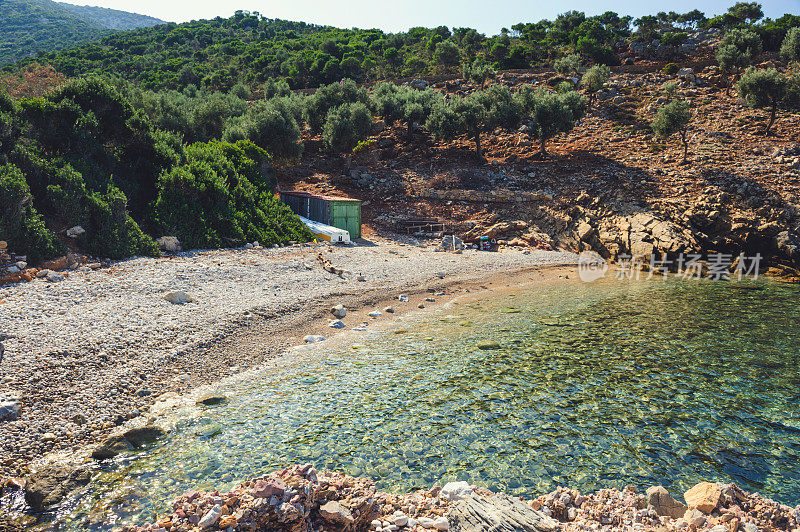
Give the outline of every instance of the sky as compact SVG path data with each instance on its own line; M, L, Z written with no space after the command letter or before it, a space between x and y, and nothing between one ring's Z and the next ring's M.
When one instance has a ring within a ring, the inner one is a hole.
M725 11L737 0L670 0L658 2L644 2L640 0L569 0L565 1L495 0L381 0L199 0L65 0L69 3L80 5L92 5L134 12L174 22L230 16L237 10L257 11L266 17L313 23L345 28L377 28L391 32L404 31L413 26L434 27L440 25L452 27L470 27L488 35L498 34L501 27L509 27L519 22L534 22L544 18L553 19L557 14L570 10L583 11L591 15L611 10L623 15L628 14L637 17L662 11L675 11L681 13L697 8L711 16ZM766 16L776 18L786 13L800 14L800 0L767 0L761 2Z

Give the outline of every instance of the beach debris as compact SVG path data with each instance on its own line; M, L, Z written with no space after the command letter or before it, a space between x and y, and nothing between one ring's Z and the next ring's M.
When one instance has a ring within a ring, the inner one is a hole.
M323 269L328 272L336 275L343 276L344 270L340 268L335 267L331 262L331 261L323 256L321 252L317 256L317 261L321 264Z
M192 302L193 298L187 293L183 291L173 291L166 293L163 297L165 300L173 304L177 304L181 305L187 303Z
M452 251L463 250L465 246L463 240L453 235L443 237L441 244L441 248L447 251Z
M338 304L334 306L333 306L331 310L331 312L336 318L341 319L345 318L347 313L347 309L342 304Z
M163 236L156 240L158 247L161 251L167 251L171 253L174 253L181 250L181 242L177 236Z
M319 335L306 335L304 338L304 342L307 343L315 343L325 341L326 337Z
M337 329L343 329L347 326L340 320L331 320L328 325L330 328Z

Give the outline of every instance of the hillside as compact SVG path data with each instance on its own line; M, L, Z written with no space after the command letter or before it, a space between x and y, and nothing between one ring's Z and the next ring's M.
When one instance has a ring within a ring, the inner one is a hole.
M34 57L39 53L57 50L99 39L117 30L126 30L162 24L159 19L127 12L97 7L78 6L45 0L4 0L0 5L0 66L30 57Z

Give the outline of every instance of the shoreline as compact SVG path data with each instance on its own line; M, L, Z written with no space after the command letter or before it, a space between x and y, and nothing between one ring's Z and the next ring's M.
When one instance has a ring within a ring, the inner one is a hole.
M52 284L41 281L0 288L0 320L12 315L14 305L42 306L31 328L31 315L14 321L5 336L5 356L0 391L16 393L23 407L17 420L0 422L0 444L11 451L0 464L0 488L13 478L26 476L49 456L70 455L99 442L133 420L140 420L161 399L177 396L248 370L300 344L307 333L335 337L339 331L328 327L331 306L341 304L348 308L345 331L362 322L384 321L389 314L372 321L367 312L392 304L398 317L422 305L433 306L460 295L507 283L570 274L577 256L563 252L501 253L467 252L460 254L433 251L433 247L386 240L375 245L344 248L320 245L264 250L223 250L182 254L165 258L125 260L94 272L74 273L63 283ZM322 251L336 263L367 278L365 282L324 272L314 258ZM214 266L223 266L223 274L212 273L213 294L224 299L208 301L203 286L186 279L193 272L205 273ZM181 289L178 279L190 294L202 293L191 303L176 306L162 300L170 284ZM230 292L231 281L225 267L247 288L264 288L265 276L275 297ZM142 295L156 270L155 275L172 275L173 279L161 279L162 286ZM98 336L90 338L69 330L70 326L89 329ZM209 305L199 320L193 307ZM409 296L408 303L397 300L400 292ZM43 346L33 344L34 337L42 339ZM47 335L50 328L58 329L57 335ZM116 291L111 298L102 290ZM107 324L92 323L93 317ZM76 314L83 322L76 326ZM424 302L430 296L437 302ZM47 298L55 293L54 303Z

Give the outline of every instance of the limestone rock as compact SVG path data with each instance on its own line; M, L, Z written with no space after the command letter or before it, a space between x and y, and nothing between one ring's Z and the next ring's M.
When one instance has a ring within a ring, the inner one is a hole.
M701 482L685 492L684 496L687 506L691 509L697 509L705 514L709 514L719 505L721 494L721 488L715 483L705 482Z
M92 451L92 458L100 460L112 458L123 452L133 449L154 441L166 432L162 429L154 425L149 425L141 427L130 429L123 433L111 436L107 438L97 447Z
M667 516L677 520L685 514L687 507L682 503L674 499L663 486L652 486L646 490L646 500L648 507L656 511L659 516Z
M354 519L350 511L337 501L329 501L319 509L320 514L327 522L348 526L354 523Z
M201 529L205 529L212 528L217 522L220 518L222 511L220 505L214 505L200 520L198 525Z
M457 482L450 482L444 485L440 493L440 496L449 500L452 501L462 500L469 496L474 491L470 484L464 481L459 481Z
M521 501L503 494L484 496L473 493L463 500L457 502L451 506L447 515L449 523L449 529L455 532L553 532L559 528L559 523Z
M341 319L345 318L347 313L347 309L341 304L339 304L332 307L331 312L337 319Z
M181 305L193 301L193 298L187 293L183 291L172 291L167 293L163 296L165 300L173 304L179 304Z

